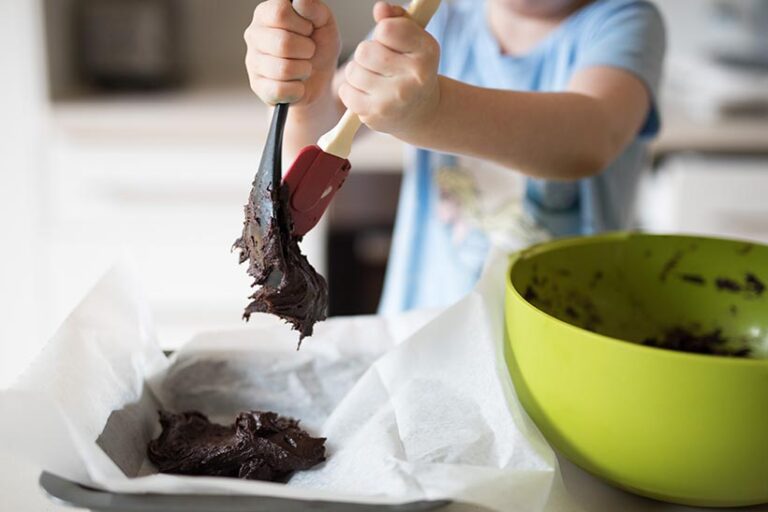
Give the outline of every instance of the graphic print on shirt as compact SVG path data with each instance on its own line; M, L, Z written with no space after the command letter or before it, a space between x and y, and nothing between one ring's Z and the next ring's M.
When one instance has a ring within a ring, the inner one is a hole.
M516 250L551 238L551 234L538 224L524 208L526 178L521 174L478 159L442 155L433 177L439 198L437 213L440 221L451 227L453 245L459 248L474 230L479 230L496 246L508 251Z

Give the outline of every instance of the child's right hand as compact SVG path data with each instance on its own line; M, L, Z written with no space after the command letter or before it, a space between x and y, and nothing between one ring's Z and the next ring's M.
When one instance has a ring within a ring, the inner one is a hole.
M253 21L246 31L244 37L247 44L246 65L252 90L267 104L288 103L299 105L310 105L320 100L331 98L331 85L336 69L341 46L339 32L334 18L329 8L320 0L295 0L292 5L289 0L268 0L259 4L254 11Z

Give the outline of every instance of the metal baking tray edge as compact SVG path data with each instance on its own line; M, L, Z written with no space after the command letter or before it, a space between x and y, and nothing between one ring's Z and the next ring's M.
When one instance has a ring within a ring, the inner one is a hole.
M325 512L421 512L437 510L450 504L450 501L420 501L397 505L378 505L347 503L324 501L308 501L279 498L232 495L170 495L148 494L121 494L107 492L87 487L45 471L40 474L39 484L48 497L59 504L86 509L96 512L297 512L302 511Z

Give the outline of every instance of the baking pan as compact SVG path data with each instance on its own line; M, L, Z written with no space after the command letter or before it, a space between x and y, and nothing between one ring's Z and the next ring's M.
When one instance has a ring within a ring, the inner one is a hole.
M346 503L326 501L306 501L280 498L226 495L170 495L148 494L118 494L94 489L76 483L44 471L39 478L39 484L50 499L60 504L90 510L94 512L297 512L301 511L326 512L420 512L437 510L448 505L451 501L421 501L397 505L377 505Z

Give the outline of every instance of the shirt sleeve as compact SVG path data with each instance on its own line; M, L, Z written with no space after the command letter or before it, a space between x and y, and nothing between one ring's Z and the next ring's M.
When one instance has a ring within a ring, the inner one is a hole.
M622 69L631 73L641 80L649 92L651 103L645 123L639 133L639 137L654 137L660 129L660 118L657 106L657 101L666 47L666 32L662 16L656 7L650 2L636 0L620 1L612 0L601 2L584 33L584 38L576 57L574 71L597 66L607 66Z

